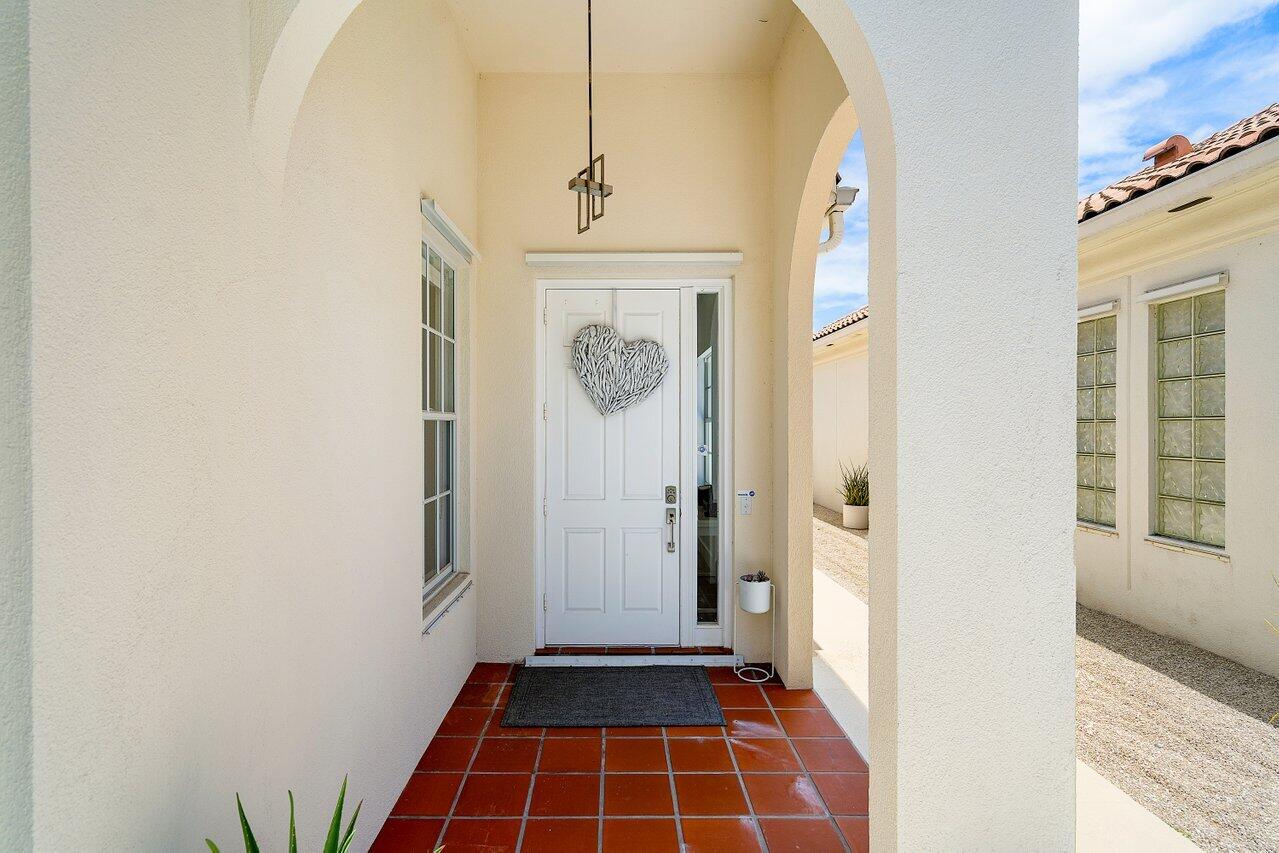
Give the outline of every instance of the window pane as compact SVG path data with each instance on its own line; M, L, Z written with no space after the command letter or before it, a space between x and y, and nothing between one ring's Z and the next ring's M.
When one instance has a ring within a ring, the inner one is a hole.
M423 420L424 436L424 499L428 499L437 495L437 479L438 475L437 462L438 455L437 444L437 433L440 422L429 420Z
M1172 380L1158 382L1158 416L1165 418L1182 418L1189 417L1193 414L1191 380Z
M1079 323L1077 327L1077 352L1081 354L1091 353L1095 350L1096 321L1085 322Z
M1192 372L1192 341L1188 339L1178 340L1158 343L1158 375L1160 379L1184 377L1190 376Z
M1114 420L1116 417L1116 389L1113 387L1101 388L1096 390L1096 417L1100 420Z
M422 325L425 326L430 319L431 307L431 299L430 286L426 282L426 261L423 257L422 264Z
M1195 330L1196 334L1225 330L1225 290L1202 295L1195 298Z
M1095 475L1095 457L1091 455L1082 455L1077 455L1077 486L1096 486Z
M455 424L451 421L439 421L440 436L438 465L440 492L453 491L453 453Z
M1159 425L1159 435L1158 452L1159 456L1188 458L1192 456L1193 445L1192 436L1192 421L1161 421Z
M1164 303L1158 306L1158 337L1161 341L1190 335L1192 331L1192 300L1190 298Z
M1198 503L1196 507L1197 539L1202 542L1224 548L1225 542L1224 530L1225 522L1225 507L1213 504Z
M430 288L429 293L429 324L432 329L439 330L441 326L441 305L442 301L441 286L441 263L439 255L432 250L430 254L429 277Z
M1083 388L1092 387L1095 383L1095 356L1091 355L1077 357L1077 387Z
M439 527L437 555L437 568L441 572L448 568L452 560L452 528L451 497L445 496L438 500Z
M455 337L455 271L445 263L444 268L443 309L443 328L444 334L450 337Z
M1095 517L1095 493L1093 489L1089 488L1077 488L1077 519L1085 521L1093 521Z
M1093 420L1095 413L1095 392L1091 389L1081 389L1077 391L1077 418L1080 420Z
M1193 497L1193 462L1186 460L1177 460L1161 459L1158 464L1159 468L1159 483L1158 490L1161 495L1172 497L1189 498Z
M719 623L720 597L720 555L721 527L720 504L727 496L721 495L716 468L719 430L720 354L718 343L719 325L719 299L716 293L697 294L697 334L694 370L697 377L697 413L699 443L693 450L692 464L697 476L696 510L697 520L696 613L698 624Z
M1193 510L1194 504L1188 501L1165 498L1159 498L1157 514L1157 532L1164 535L1182 539L1194 539L1194 523Z
M1195 485L1195 499L1217 502L1225 502L1225 464L1218 462L1198 462L1194 465L1196 470Z
M442 411L450 413L455 412L455 344L449 340L443 340L442 387L443 404Z
M1223 417L1225 413L1224 399L1225 393L1225 377L1211 377L1195 380L1195 415L1203 417Z
M428 583L438 574L437 555L438 522L437 515L437 505L435 501L431 501L424 506L424 585Z
M1114 527L1116 521L1115 504L1115 493L1108 491L1097 491L1095 495L1095 507L1094 522Z
M431 368L429 334L426 330L422 330L421 364L422 386L422 403L421 407L423 411L428 411L430 407L430 395L429 391L431 374Z
M1195 375L1220 374L1225 372L1224 334L1214 334L1207 337L1195 337Z
M1096 338L1098 350L1115 350L1117 346L1117 319L1114 315L1096 320L1097 327Z
M1115 424L1112 420L1112 422L1098 422L1096 426L1096 453L1115 455L1116 452Z
M1082 453L1091 453L1095 452L1094 427L1094 423L1090 421L1077 423L1077 452Z
M1116 353L1113 351L1096 354L1096 383L1099 385L1114 385L1116 382Z
M1225 456L1225 425L1223 420L1202 420L1195 422L1195 456L1199 458L1224 460Z
M441 337L435 333L430 333L430 345L429 364L431 368L429 378L429 410L433 412L440 412L442 399L440 367L441 361Z
M1099 488L1111 490L1113 491L1116 487L1115 478L1115 465L1116 461L1114 456L1101 455L1096 457L1096 484Z

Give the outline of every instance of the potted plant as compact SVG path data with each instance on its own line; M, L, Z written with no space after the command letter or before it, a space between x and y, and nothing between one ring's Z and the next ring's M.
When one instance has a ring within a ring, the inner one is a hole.
M768 612L771 606L771 594L772 582L763 570L754 573L741 575L739 586L739 605L743 611L749 613L760 614Z
M354 839L355 827L363 802L358 803L344 833L341 830L347 781L344 777L323 849L323 853L347 853ZM236 802L246 853L259 853L259 847L237 792ZM293 795L289 790L288 795L290 808L289 815L288 846L289 853L297 853L298 847L297 842ZM210 839L206 838L205 841L210 853L220 853L219 847Z
M843 499L843 527L855 529L867 529L869 525L869 478L868 467L864 465L849 468L840 463L842 480L840 491Z

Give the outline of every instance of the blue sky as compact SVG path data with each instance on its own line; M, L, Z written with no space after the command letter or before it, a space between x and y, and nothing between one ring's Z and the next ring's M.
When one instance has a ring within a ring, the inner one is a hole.
M1279 0L1081 0L1079 195L1085 195L1143 167L1140 155L1152 144L1178 132L1195 142L1279 100ZM845 243L833 252L819 256L815 284L813 327L817 328L867 303L867 202L871 188L867 184L860 132L852 139L839 168L844 183L863 189L847 216Z

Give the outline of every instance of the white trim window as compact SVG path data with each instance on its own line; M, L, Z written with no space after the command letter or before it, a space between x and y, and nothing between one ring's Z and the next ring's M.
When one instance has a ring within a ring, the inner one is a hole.
M422 244L422 305L421 330L422 412L424 455L424 488L423 501L424 535L423 598L427 598L456 572L457 514L457 406L457 314L456 307L459 278L456 269L435 249L424 240Z
M1225 290L1215 291L1159 303L1154 306L1156 382L1156 464L1154 532L1161 536L1218 547L1225 546Z
M1077 520L1114 529L1116 522L1116 399L1117 371L1117 317L1113 314L1077 323Z

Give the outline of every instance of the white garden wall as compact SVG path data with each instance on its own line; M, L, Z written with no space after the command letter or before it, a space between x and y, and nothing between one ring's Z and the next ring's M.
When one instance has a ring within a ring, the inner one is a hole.
M841 464L847 467L867 464L869 435L868 354L866 334L858 334L828 345L824 339L815 345L813 375L813 501L838 513L843 505L841 494Z

